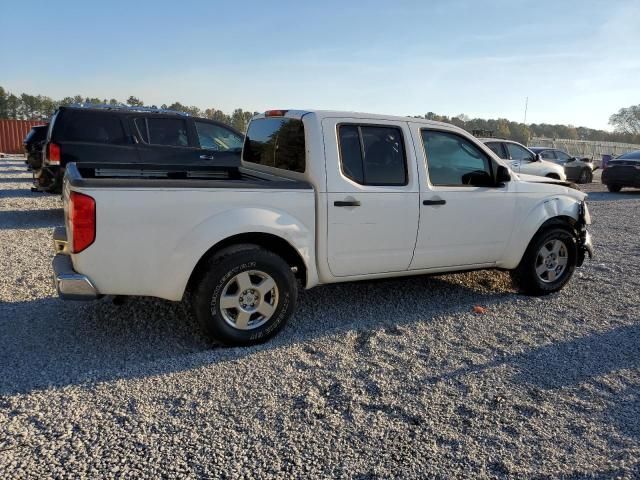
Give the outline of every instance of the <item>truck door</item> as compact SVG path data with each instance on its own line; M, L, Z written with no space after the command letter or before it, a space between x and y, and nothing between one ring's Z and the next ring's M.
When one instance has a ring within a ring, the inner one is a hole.
M415 244L419 217L418 201L419 197L417 173L414 150L407 123L374 120L370 122L360 119L340 119L324 118L322 125L326 149L328 230L327 253L329 268L332 274L339 277L404 271L409 268Z
M494 163L488 155L470 139L455 131L427 128L419 124L413 124L412 132L416 141L424 144L418 150L419 164L427 166L426 170L421 170L421 205L420 224L414 257L410 268L415 270L446 267L490 265L501 260L505 246L510 239L517 200L509 183L498 185L493 184Z
M143 116L132 119L134 130L139 141L136 145L141 163L150 164L175 164L179 165L194 164L201 164L200 156L206 153L201 150L193 132L189 130L189 125L186 117L175 116L165 116L157 114Z

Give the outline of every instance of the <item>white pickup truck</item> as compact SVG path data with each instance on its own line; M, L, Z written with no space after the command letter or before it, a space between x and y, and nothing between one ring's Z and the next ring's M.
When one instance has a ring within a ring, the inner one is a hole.
M106 295L154 296L179 302L188 292L195 314L208 333L227 344L250 344L265 340L277 332L296 309L298 284L305 288L330 283L477 269L504 269L512 271L520 290L535 296L561 290L592 248L587 226L591 222L583 193L562 182L538 177L536 184L510 171L490 149L463 130L450 125L418 119L347 112L277 110L256 116L249 125L240 168L181 166L69 164L63 190L66 227L54 231L54 277L60 297L68 299L91 299Z

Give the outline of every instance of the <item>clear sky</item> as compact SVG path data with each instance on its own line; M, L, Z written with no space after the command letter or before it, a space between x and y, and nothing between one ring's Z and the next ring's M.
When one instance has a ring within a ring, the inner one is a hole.
M302 1L129 0L87 1L0 0L0 84L14 93L38 93L58 98L76 95L124 99L133 94L149 104L180 103L231 111L234 107L259 111L271 108L319 108L411 115L433 112L523 121L525 97L529 97L528 123L563 123L607 129L608 117L622 107L640 103L640 0L542 0Z

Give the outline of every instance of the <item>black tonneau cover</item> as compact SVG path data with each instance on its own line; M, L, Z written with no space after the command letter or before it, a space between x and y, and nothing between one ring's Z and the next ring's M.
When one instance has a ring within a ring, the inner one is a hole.
M66 165L65 177L70 186L81 188L218 188L241 189L312 189L312 185L307 182L262 172L243 167L227 166L182 165L150 164L84 163L78 164L74 162Z

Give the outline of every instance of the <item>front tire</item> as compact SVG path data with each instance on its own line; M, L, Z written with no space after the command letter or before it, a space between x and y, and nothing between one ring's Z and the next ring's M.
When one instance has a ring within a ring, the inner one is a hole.
M530 243L518 267L510 273L516 287L524 294L536 296L545 295L558 291L563 288L572 276L577 264L577 246L575 237L566 228L555 227L541 231L536 234Z
M231 247L216 254L209 261L194 291L192 305L195 315L204 331L212 337L228 345L250 345L263 342L275 335L286 323L295 310L297 302L297 283L289 265L279 256L258 246L248 244Z
M614 193L620 192L622 187L619 185L612 184L608 184L607 187L608 191Z
M549 178L553 179L560 180L560 176L559 175L554 173L549 173L551 174L547 174L546 177Z

